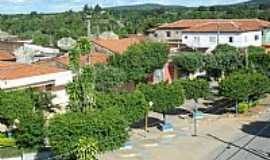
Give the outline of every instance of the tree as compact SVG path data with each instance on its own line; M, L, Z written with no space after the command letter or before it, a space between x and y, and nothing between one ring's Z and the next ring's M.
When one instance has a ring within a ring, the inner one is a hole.
M0 109L1 107L0 114L1 118L5 120L7 125L12 126L15 124L17 128L14 128L16 141L17 146L25 148L38 148L43 145L44 135L44 119L40 109L35 104L35 100L32 96L31 90L22 90L18 91L12 91L8 92L0 91Z
M211 76L212 75L217 76L222 76L220 77L224 78L226 73L227 75L235 70L240 69L243 67L244 63L244 57L239 54L241 53L237 52L233 52L234 50L234 48L226 45L225 46L221 45L223 46L217 48L216 53L212 55L208 55L204 57L205 67L205 68Z
M32 114L34 107L34 105L30 95L24 90L19 90L21 91L14 91L10 92L0 91L0 116L4 119L6 119L6 123L9 125L12 125L14 121L14 120L18 119L20 121L23 119L27 118L27 116Z
M80 63L80 59L81 55L87 53L91 47L89 41L85 39L80 39L80 41L78 42L76 47L72 49L69 53L69 62L70 68L75 74L75 76L73 82L68 84L67 89L67 93L68 91L70 102L69 107L74 111L86 112L90 110L94 109L95 103L95 73L94 66L85 66L81 69Z
M128 138L128 131L127 133L128 124L126 120L117 108L113 107L109 107L109 108L99 111L89 113L85 114L80 112L71 112L61 115L59 115L50 120L48 131L48 135L53 151L58 155L69 153L75 150L78 144L78 140L83 137L92 139L93 141L97 142L97 147L99 152L111 151L120 147L125 143Z
M251 99L256 99L261 96L268 92L269 92L269 78L259 73L254 73L249 71L246 71L242 72L237 72L233 73L228 77L220 82L220 93L221 95L237 101L248 101Z
M84 37L82 37L77 41L77 45L76 47L80 49L80 54L82 55L89 54L91 50L91 44L88 38Z
M256 70L267 75L269 74L270 66L270 55L268 54L257 52L255 53L249 53L248 58L249 63L249 67L253 69L254 70Z
M235 47L228 44L219 44L215 49L213 52L216 54L224 54L231 53L238 54L240 53L239 49Z
M183 88L184 90L186 100L187 99L194 99L196 101L200 98L205 98L209 96L210 94L210 89L209 84L206 80L196 79L194 80L180 80L174 81L172 85L175 85L176 88Z
M266 52L265 48L262 47L250 46L247 48L248 54L265 54Z
M148 104L145 99L144 95L138 90L136 90L130 93L122 92L124 93L119 93L113 92L105 94L103 93L99 93L97 97L97 108L101 109L105 109L111 106L113 106L118 109L123 116L124 116L126 120L129 124L130 125L140 120L144 117L145 113L148 108Z
M45 121L45 120L42 113L39 111L28 115L28 118L21 119L20 122L17 127L18 127L15 132L16 143L18 147L23 148L29 148L34 149L32 148L38 149L44 145L45 131L44 127Z
M37 35L36 33L33 37L33 43L39 45L43 46L47 46L50 45L50 37L48 35L39 33Z
M128 80L138 82L144 80L148 74L151 74L156 69L162 68L166 62L169 51L167 45L160 43L147 42L145 43L136 44L128 48L128 49L123 55L119 56L113 56L110 62L111 65L117 68L121 68L122 69L127 73L127 76Z
M119 86L123 84L127 81L127 75L123 70L123 69L112 67L114 66L106 65L96 65L95 68L96 74L95 76L96 90L100 91L104 91L107 92L113 90L114 88Z
M173 63L180 67L180 69L181 69L190 73L193 73L202 69L203 69L204 65L204 61L203 54L201 53L196 53L190 52L192 53L187 52L185 53L181 53L173 58Z
M94 71L93 67L89 66L85 66L82 70L81 72L76 79L73 80L73 82L68 84L67 89L69 95L70 103L69 101L69 106L72 111L81 112L85 112L92 111L95 107L95 80Z
M98 13L102 11L102 9L100 5L98 3L94 8L94 12Z
M158 83L160 84L153 85L149 85L143 84L139 86L139 90L143 93L145 97L148 102L152 101L153 103L153 109L155 112L159 112L163 114L164 122L165 124L166 120L166 112L168 112L172 110L176 107L181 105L184 101L184 93L183 89L179 86L175 87L174 85L170 85L163 83Z

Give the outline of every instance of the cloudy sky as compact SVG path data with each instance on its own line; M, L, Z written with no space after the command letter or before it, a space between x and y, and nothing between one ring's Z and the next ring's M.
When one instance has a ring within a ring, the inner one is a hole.
M32 11L43 12L60 12L65 11L70 9L75 10L80 10L86 4L90 4L88 5L92 6L98 3L99 4L104 7L124 5L132 5L146 3L155 3L169 5L173 4L177 5L194 6L206 5L227 4L237 3L239 2L248 1L246 0L0 0L0 13L12 14L17 13L28 13Z

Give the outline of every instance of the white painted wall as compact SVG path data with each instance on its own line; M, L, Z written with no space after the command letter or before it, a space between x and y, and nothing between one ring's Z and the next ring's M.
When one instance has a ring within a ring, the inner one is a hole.
M247 47L251 45L256 46L261 46L262 44L262 31L249 31L251 32L233 33L220 33L219 36L219 44L227 44L240 48ZM218 34L213 32L211 33L195 33L183 32L182 35L182 43L192 48L214 48L217 44ZM233 37L233 43L229 42L230 37ZM258 36L258 40L255 40L255 36ZM212 41L209 40L212 39Z
M43 75L23 78L11 80L0 80L0 89L4 89L2 90L9 89L18 88L22 87L29 86L37 84L40 84L48 82L53 82L56 87L65 85L72 81L72 72L70 71L63 71L65 72L61 72ZM56 98L52 100L54 104L59 105L65 106L68 102L68 96L65 90L61 90L57 91L53 91L52 94L56 95Z

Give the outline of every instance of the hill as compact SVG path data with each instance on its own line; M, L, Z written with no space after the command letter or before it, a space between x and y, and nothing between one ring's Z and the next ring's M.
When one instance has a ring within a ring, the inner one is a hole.
M242 3L242 4L251 5L270 5L270 0L250 0L250 1Z
M107 9L118 10L150 10L165 9L178 9L185 8L184 6L170 5L153 4L152 4L141 4L137 5L123 6L111 7Z

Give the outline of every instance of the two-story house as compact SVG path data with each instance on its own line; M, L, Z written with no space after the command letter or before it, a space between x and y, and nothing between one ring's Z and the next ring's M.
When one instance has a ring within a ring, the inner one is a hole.
M250 46L262 46L270 44L270 22L257 19L195 19L191 20L182 20L172 23L163 25L157 28L148 35L153 39L155 39L159 41L163 41L169 43L173 47L179 48L180 45L183 44L191 48L195 48L211 49L215 48L219 44L228 44L240 48L244 48Z

